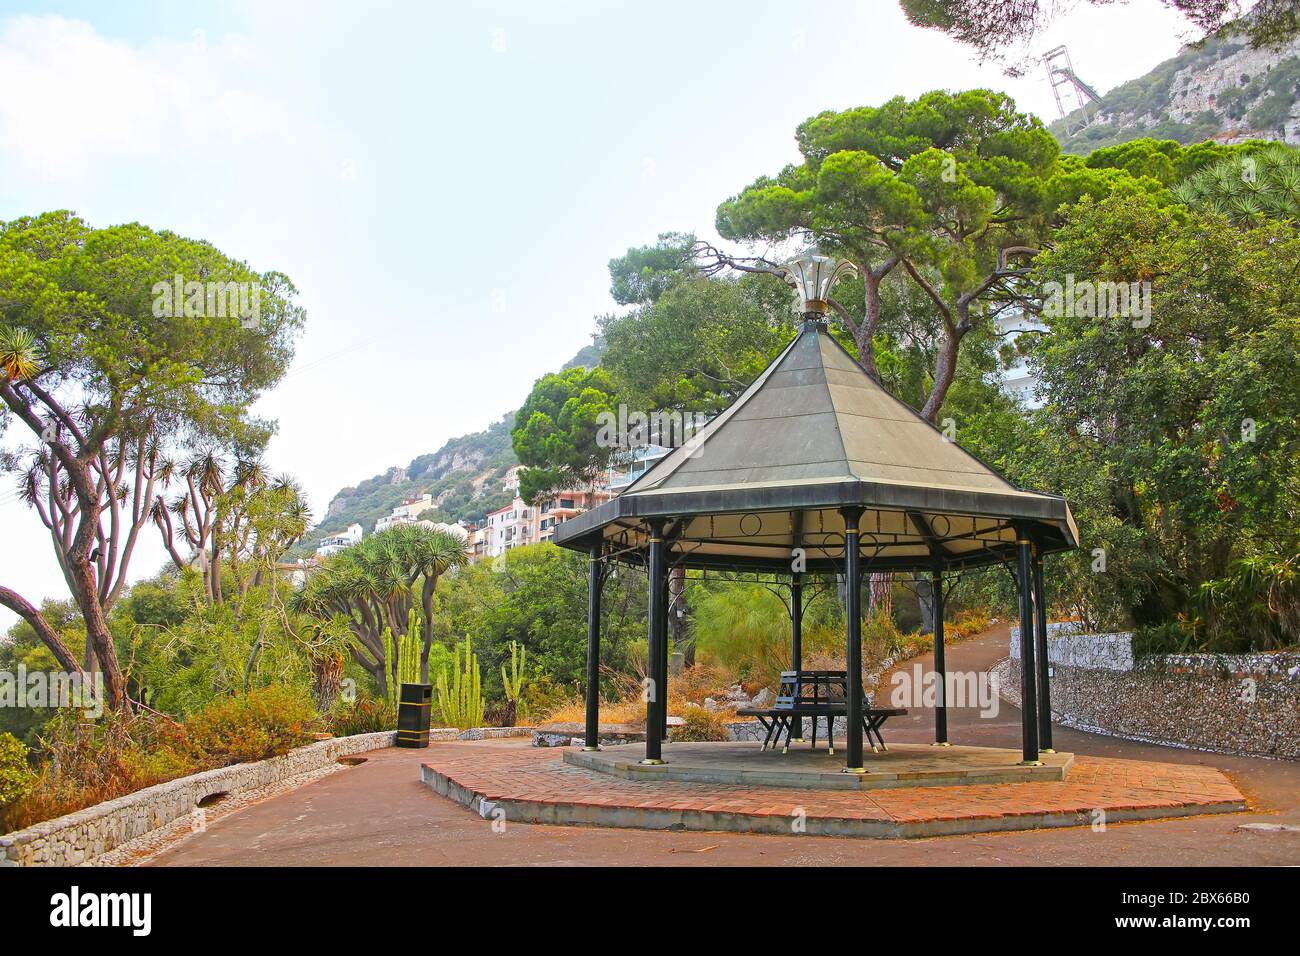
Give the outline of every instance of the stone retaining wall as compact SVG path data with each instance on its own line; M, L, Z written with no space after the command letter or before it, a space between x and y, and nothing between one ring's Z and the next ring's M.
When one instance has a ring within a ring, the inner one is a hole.
M201 800L219 794L232 794L264 787L336 762L339 758L393 745L396 733L390 731L328 739L300 747L281 757L215 769L159 784L25 829L0 836L0 866L61 866L87 864L98 856L180 818L190 816Z
M262 788L329 765L348 755L393 746L396 732L389 731L329 739L297 748L285 756L252 763L238 764L173 780L39 824L25 830L0 835L0 866L54 866L87 864L99 856L192 813L200 801L217 794L234 794ZM532 727L482 727L460 731L455 728L431 728L430 741L469 740L529 736Z
M1132 649L1132 633L1128 632L1101 634L1076 634L1077 625L1073 622L1063 622L1058 624L1048 623L1048 658L1050 664L1063 666L1121 671L1130 671L1136 665ZM1016 660L1020 659L1020 627L1011 627L1010 656Z
M1141 658L1130 671L1062 665L1053 661L1050 689L1053 719L1064 726L1135 740L1224 753L1300 759L1300 654L1238 655L1197 655ZM1020 661L1007 658L995 667L1002 696L1019 707Z

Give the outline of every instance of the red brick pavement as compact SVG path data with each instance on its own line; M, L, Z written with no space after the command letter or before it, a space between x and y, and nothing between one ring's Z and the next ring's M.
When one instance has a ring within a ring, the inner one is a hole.
M919 835L925 826L959 822L963 829L982 829L977 821L989 822L988 830L1005 828L1010 817L1027 826L1076 823L1102 809L1112 818L1168 815L1244 808L1244 797L1222 773L1209 767L1079 756L1067 781L869 790L819 790L678 782L635 782L564 764L559 750L537 748L471 752L453 745L432 745L425 767L482 799L498 803L524 803L546 808L589 807L728 814L751 818L789 817L801 807L810 820L874 821L910 827Z

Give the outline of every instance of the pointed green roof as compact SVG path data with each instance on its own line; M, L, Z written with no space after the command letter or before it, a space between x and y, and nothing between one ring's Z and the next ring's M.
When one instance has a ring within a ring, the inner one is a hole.
M887 391L817 323L809 323L729 408L708 423L688 444L674 450L615 499L559 527L556 543L579 548L597 532L630 545L645 534L646 518L671 517L676 549L692 564L789 564L791 548L804 546L810 560L832 558L834 539L842 540L844 524L838 508L857 505L867 510L859 524L878 566L923 567L939 559L953 566L1003 559L1020 526L1047 551L1076 547L1078 536L1068 507L1061 497L1022 490L976 458Z
M1015 486L958 445L876 382L828 333L802 332L729 408L707 425L691 445L675 451L624 492L631 495L694 489L853 479L930 487L1017 493Z

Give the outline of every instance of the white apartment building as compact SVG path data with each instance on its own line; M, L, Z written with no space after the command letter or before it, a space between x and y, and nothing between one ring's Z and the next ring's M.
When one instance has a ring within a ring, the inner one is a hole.
M1018 399L1028 408L1040 408L1043 403L1034 397L1036 381L1023 358L1018 358L1015 363L1002 372L1002 386L1009 393ZM1020 334L1027 331L1045 331L1047 327L1018 307L1006 307L995 316L996 328L1007 344L1013 343Z
M320 557L326 557L358 543L362 540L363 530L360 524L352 523L342 532L321 539L315 554Z
M611 464L607 470L606 485L612 496L617 496L636 480L670 452L671 448L655 444L646 444L635 448L625 455L620 455L620 463Z
M378 533L394 526L415 523L419 515L435 506L430 492L407 498L389 514L378 519L373 532Z
M483 557L496 558L511 548L534 542L530 524L533 510L525 501L516 495L512 503L487 515L485 525L486 537Z

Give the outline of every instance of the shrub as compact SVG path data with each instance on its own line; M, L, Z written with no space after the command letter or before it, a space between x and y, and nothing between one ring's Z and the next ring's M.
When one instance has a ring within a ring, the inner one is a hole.
M0 733L0 813L8 806L27 796L34 787L36 775L29 765L27 758L27 748L12 734Z
M293 748L310 742L312 733L320 728L310 699L295 691L285 687L270 686L213 702L186 720L183 746L186 753L198 764L215 767L283 755Z
M41 743L43 763L34 776L29 792L3 807L2 830L19 829L198 770L185 757L169 749L177 734L175 725L151 715L125 716L111 713L96 721L85 719L77 711L62 710L44 726Z
M962 610L956 615L954 620L945 624L945 640L959 640L979 634L989 627L991 619L988 609L984 608Z
M709 710L701 706L689 705L683 708L682 716L685 724L672 729L671 734L673 741L725 741L729 739L726 714Z
M523 689L520 710L529 720L542 719L567 703L570 697L570 689L557 683L548 675L541 675L529 681Z
M330 732L339 737L394 730L397 725L396 711L388 701L380 698L363 696L350 703L341 703L329 714L328 723Z

